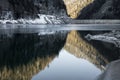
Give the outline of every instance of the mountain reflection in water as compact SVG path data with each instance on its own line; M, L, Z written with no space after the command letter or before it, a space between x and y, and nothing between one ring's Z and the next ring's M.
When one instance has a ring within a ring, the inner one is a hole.
M12 34L12 36L7 36L9 35L5 34L0 35L0 80L29 80L31 79L33 75L37 74L39 71L44 69L58 54L59 50L63 47L66 40L66 33L62 34L59 34L59 32L55 34L45 35L38 35L38 33L19 33ZM58 45L59 43L59 47Z
M82 58L87 60L91 62L95 65L102 70L104 70L107 64L112 61L115 60L119 59L120 54L119 53L120 49L114 46L113 45L113 44L106 43L98 41L88 41L84 38L86 34L90 33L95 34L102 33L104 32L98 32L92 31L94 32L85 31L87 32L80 31L76 32L78 31L72 31L68 34L66 43L64 48L72 54L79 58Z
M103 42L97 41L88 41L88 40L84 38L88 33L96 34L100 33L104 33L102 32L76 31L70 31L68 34L68 31L62 31L52 32L49 34L43 33L44 31L42 32L28 33L24 31L24 33L20 33L12 32L12 30L8 30L10 31L2 31L0 35L0 80L39 80L89 80L94 80L101 72L101 70L104 70L106 65L110 62L119 58L119 48L117 48L111 44ZM5 33L5 34L2 33L6 32Z
M77 58L76 57L72 55L68 52L66 50L62 49L59 54L59 57L55 58L52 62L53 63L50 63L49 67L46 67L44 71L42 71L33 77L32 80L94 80L96 77L97 76L101 73L101 70L95 66L91 63L86 60Z

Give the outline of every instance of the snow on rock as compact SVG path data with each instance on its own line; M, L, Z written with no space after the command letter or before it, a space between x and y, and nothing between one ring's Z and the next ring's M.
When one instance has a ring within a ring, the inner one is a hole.
M86 39L90 41L91 40L96 40L110 43L114 44L115 46L120 48L120 31L112 31L114 32L106 33L102 34L94 35L89 34L85 36Z
M13 19L9 20L11 19L7 20L9 19L0 20L0 23L3 24L64 24L64 21L61 19L55 16L49 15L38 14L39 18L33 19L25 19L11 20Z
M51 35L57 33L54 31L41 31L37 34L40 35Z

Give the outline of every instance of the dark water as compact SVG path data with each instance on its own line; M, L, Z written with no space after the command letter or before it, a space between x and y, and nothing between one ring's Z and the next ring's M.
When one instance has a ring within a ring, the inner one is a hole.
M39 27L35 28L32 26L29 28L25 26L17 26L17 29L13 26L5 26L1 25L0 34L0 80L96 80L99 75L105 70L107 64L108 64L112 61L116 60L120 58L120 52L119 48L114 45L114 44L101 41L93 40L89 41L84 37L88 34L92 34L93 35L107 33L111 32L110 30L104 31L106 30L100 31L96 30L98 31L85 30L87 31L78 30L74 31L70 30L59 30L61 29L55 30L51 28L50 29L41 29L43 26L40 29Z

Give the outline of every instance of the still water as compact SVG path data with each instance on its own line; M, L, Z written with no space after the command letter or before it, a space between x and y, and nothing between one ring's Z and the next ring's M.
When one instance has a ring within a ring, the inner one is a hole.
M34 80L94 80L96 76L98 76L101 72L101 70L94 65L88 61L80 58L78 58L72 55L68 52L66 50L62 49L59 54L59 56L54 59L49 65L49 67L47 67L42 71L40 72L31 79Z
M37 27L38 28L34 28L34 26L36 25L25 28L25 26L17 26L17 28L16 29L14 24L14 26L6 26L1 25L0 32L0 80L97 80L97 78L105 69L107 64L108 64L112 61L116 60L120 58L120 53L119 55L120 50L119 47L115 46L115 44L102 41L98 40L98 39L94 40L90 40L85 37L89 34L94 35L101 35L105 33L111 34L111 30L105 31L97 31L93 31L85 30L87 31L75 30L55 30L51 28L50 30ZM112 41L113 42L113 38Z

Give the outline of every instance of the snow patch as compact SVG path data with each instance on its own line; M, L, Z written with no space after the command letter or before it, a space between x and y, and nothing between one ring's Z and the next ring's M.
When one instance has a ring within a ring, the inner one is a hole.
M37 34L40 35L51 35L56 33L56 31L41 31Z
M39 18L33 19L24 19L12 20L14 19L9 20L5 19L4 20L0 20L0 24L64 24L64 21L61 19L55 16L49 15L38 14Z
M115 32L106 33L102 34L94 35L89 34L85 36L86 39L90 41L91 40L96 40L110 43L114 44L115 46L120 48L120 31L113 31Z

